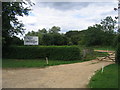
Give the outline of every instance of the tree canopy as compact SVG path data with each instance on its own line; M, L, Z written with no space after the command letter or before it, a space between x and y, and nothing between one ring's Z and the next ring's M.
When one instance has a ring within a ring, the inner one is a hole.
M2 39L3 37L2 41L3 47L7 45L8 46L9 46L11 38L10 37L15 35L16 34L23 33L24 29L22 28L24 27L23 23L18 20L17 16L21 16L28 15L30 10L31 10L30 7L26 7L22 6L27 4L28 3L22 2L2 2ZM32 5L31 3L30 5Z

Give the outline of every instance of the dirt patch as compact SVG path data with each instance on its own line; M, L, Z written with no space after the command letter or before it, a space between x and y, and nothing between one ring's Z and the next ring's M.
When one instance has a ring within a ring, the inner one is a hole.
M112 62L107 62L101 61L103 62L98 62L97 60L94 60L85 62L81 63L69 64L64 65L52 66L45 68L35 68L17 69L3 69L2 72L2 87L5 88L86 88L86 86L88 83L90 78L96 70L99 70L104 64L104 66L114 63Z

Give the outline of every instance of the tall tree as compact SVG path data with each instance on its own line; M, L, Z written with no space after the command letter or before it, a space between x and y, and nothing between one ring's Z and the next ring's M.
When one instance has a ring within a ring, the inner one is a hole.
M113 33L115 28L116 22L117 24L116 20L113 20L111 16L106 17L105 19L101 20L101 25L103 29L103 31L107 31L108 32Z
M86 42L84 42L86 46L93 46L98 45L102 45L103 38L103 34L104 32L97 26L99 25L96 25L88 27L87 32L85 34L84 41Z
M9 46L11 38L11 36L14 36L16 34L23 33L24 29L22 28L24 27L23 23L18 20L17 16L21 16L23 17L24 15L28 15L30 10L30 7L29 6L33 5L31 4L30 3L28 7L24 7L23 5L27 5L29 3L21 2L2 2L2 39L3 37L2 41L3 47Z
M47 33L47 31L44 27L43 29L40 30L39 28L38 33L45 34Z
M119 64L120 64L120 26L118 22L118 31L116 40L117 42L117 47L116 51L115 62ZM118 16L116 16L116 20L117 18L119 22L120 20L120 16L119 18L120 10L120 0L118 2L118 7L113 9L116 10L114 11L118 10Z
M49 33L54 33L52 34L56 33L59 33L60 29L61 28L57 26L53 26L50 30L49 28Z

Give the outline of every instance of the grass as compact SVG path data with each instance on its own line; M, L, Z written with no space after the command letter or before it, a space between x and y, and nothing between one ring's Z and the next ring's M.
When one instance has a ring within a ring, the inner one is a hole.
M103 57L109 55L107 52L100 52L94 51L93 53L89 54L84 58L83 57L83 61L87 61L92 60L97 58L95 57ZM83 45L72 45L78 47L80 50L81 51L85 49L88 49L86 48L93 50L91 49L95 50L93 49L100 50L107 50L107 47L102 47L98 46L94 47L87 47ZM110 50L110 49L109 48L109 50ZM81 52L81 54L82 54L82 53Z
M5 68L14 68L27 67L43 67L56 65L65 64L75 63L80 62L80 60L78 61L67 61L53 60L49 60L49 64L46 63L46 60L37 60L39 59L33 60L34 59L28 60L24 59L22 60L18 59L20 60L16 59L5 59L3 60L2 61L2 67Z
M72 46L76 46L81 50L83 50L85 48L91 48L92 49L93 48L95 50L104 50L115 51L115 48L111 46L95 46L87 47L83 45L74 45Z
M118 65L116 64L112 64L107 66L104 68L104 70L102 74L101 70L97 71L96 73L91 79L88 86L90 88L118 88ZM120 66L119 67L120 69Z
M108 53L106 52L96 52L96 51L92 54L88 54L84 59L83 57L83 61L87 61L92 60L97 58L95 57L103 57L108 55Z
M115 51L115 48L108 46L101 46L103 47L99 46L94 46L96 47L92 47L96 50L106 50L111 51Z
M41 67L52 66L56 65L65 64L77 63L87 61L94 59L99 56L99 57L102 56L106 56L107 54L108 53L94 52L94 54L88 55L83 59L81 60L65 61L59 60L49 60L49 64L46 64L46 60L33 59L29 60L25 59L3 59L2 62L2 67L5 68L24 68L27 67L25 68L36 67Z

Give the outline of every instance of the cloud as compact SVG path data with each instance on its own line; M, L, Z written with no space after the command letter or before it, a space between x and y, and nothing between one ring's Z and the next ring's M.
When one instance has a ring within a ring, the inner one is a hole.
M118 6L116 2L112 3L92 2L76 2L78 3L72 2L60 2L42 3L38 2L36 5L32 7L33 9L30 13L30 15L28 16L23 17L19 17L19 20L23 21L24 25L25 23L26 33L32 30L37 31L39 29L46 28L47 30L53 26L60 26L61 28L61 32L64 33L70 30L82 30L87 29L88 26L91 26L97 23L100 23L101 19L103 19L107 16L111 16L114 17L118 13L114 11L114 7Z
M53 8L59 10L63 10L63 11L67 10L78 9L83 8L89 5L89 2L58 2L60 3L56 2L48 2L50 3L46 2L40 2L36 3L40 5L38 6L44 7L48 7Z

